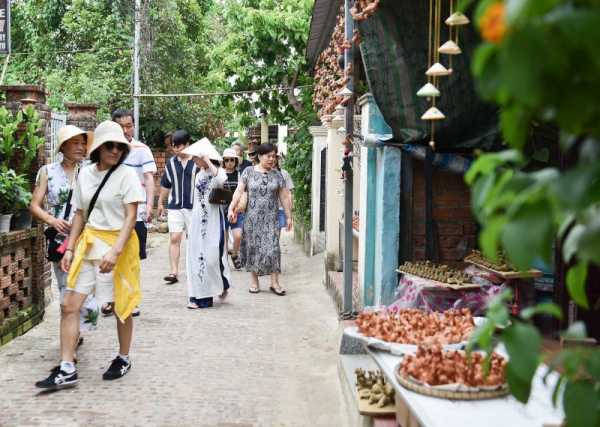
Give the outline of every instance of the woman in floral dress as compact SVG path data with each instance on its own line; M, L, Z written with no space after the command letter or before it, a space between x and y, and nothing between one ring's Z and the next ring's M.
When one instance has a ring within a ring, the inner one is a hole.
M241 264L251 274L252 284L248 292L256 293L260 292L258 275L271 274L271 282L270 291L280 296L285 295L285 290L279 285L280 263L281 262L279 240L279 200L284 210L286 219L286 231L291 231L292 221L289 199L289 195L286 191L284 178L276 168L277 162L276 146L270 143L264 143L259 146L254 166L246 168L242 175L230 206L228 215L231 219L235 214L235 208L244 191L248 190L248 201L244 217L240 255Z
M220 204L209 204L209 196L212 188L222 188L227 179L226 172L218 165L222 159L208 139L204 138L185 149L182 153L194 155L193 159L200 170L196 175L195 186L195 197L188 242L186 263L187 283L189 298L187 309L208 308L213 306L213 297L218 295L220 300L224 302L228 295L228 290L231 285L231 280L225 236L225 227L224 216Z
M55 228L58 232L57 238L64 239L69 235L72 221L76 210L71 208L68 218L64 218L70 191L77 180L80 169L89 163L84 160L93 139L93 133L84 131L72 125L66 125L58 131L58 144L55 154L62 153L63 161L43 166L38 173L30 207L30 211L35 218L44 223ZM96 330L98 321L99 305L94 296L89 295L80 311L79 320L80 331L79 344L83 343L83 332ZM60 302L61 306L66 293L67 274L63 272L59 262L52 262L60 293ZM43 198L46 198L50 209L49 213L42 209Z

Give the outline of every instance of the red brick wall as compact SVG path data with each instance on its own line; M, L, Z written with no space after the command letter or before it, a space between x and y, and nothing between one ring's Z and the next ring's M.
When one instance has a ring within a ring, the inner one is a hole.
M470 188L464 183L463 175L448 172L434 167L432 184L433 192L433 217L437 224L438 236L437 245L440 263L461 267L465 265L461 261L475 245L475 221L470 208ZM425 164L421 161L414 161L413 205L412 255L414 260L425 260L425 238L426 234L425 219Z
M171 158L174 154L172 149L169 145L167 149L159 149L153 148L152 150L154 158L158 171L154 178L155 184L155 195L154 208L156 209L158 205L158 200L160 192L160 182L162 178L167 160ZM165 206L167 202L165 198Z

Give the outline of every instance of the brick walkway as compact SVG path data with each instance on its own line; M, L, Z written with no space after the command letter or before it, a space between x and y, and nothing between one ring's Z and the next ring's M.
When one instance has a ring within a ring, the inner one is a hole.
M322 284L323 272L322 255L307 259L290 237L292 233L283 233L282 248L284 252L281 282L288 294L282 298L268 292L268 277L264 277L260 295L248 293L249 274L233 271L234 287L226 304L215 302L215 307L208 310L186 310L187 296L184 273L177 285L163 285L162 277L168 273L167 235L152 235L148 259L142 262L142 314L135 322L131 372L122 379L110 382L101 380L102 374L119 350L113 318L101 318L98 331L88 333L78 355L79 384L77 388L41 394L34 386L35 381L43 379L59 359L59 327L57 295L54 288L54 302L47 308L45 322L0 349L0 426L25 425L139 425L250 426L347 426L347 418L337 371L337 330L336 311Z

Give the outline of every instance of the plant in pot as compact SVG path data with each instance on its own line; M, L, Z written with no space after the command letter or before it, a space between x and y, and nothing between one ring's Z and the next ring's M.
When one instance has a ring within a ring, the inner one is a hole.
M12 215L19 210L20 206L27 205L31 198L31 193L27 191L28 183L25 174L17 175L15 171L3 165L0 170L0 232L7 232L10 228L10 223Z

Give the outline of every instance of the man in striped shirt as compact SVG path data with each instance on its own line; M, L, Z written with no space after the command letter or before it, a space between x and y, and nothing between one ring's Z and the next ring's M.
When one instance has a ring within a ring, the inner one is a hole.
M164 199L169 195L168 214L168 224L170 235L169 258L172 272L163 279L169 284L178 283L178 266L180 255L180 246L183 230L188 233L191 219L194 200L194 182L198 169L191 156L181 152L190 145L190 136L185 130L178 130L171 136L171 144L176 155L167 161L161 181L161 186L158 204L158 214L162 217Z

